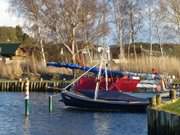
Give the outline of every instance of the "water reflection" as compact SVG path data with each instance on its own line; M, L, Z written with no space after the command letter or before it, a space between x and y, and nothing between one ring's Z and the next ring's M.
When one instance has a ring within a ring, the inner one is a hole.
M24 119L24 128L23 132L24 130L24 135L31 135L30 132L30 122L29 117L25 116Z
M29 117L24 117L24 95L21 93L0 93L0 135L147 135L146 118L146 114L134 114L122 113L116 112L118 113L93 112L89 112L76 110L72 110L66 109L63 103L59 103L59 97L54 97L53 102L54 106L52 114L48 112L48 99L49 93L31 93L30 98L30 113Z
M108 129L111 125L110 124L111 121L110 120L109 115L105 115L104 117L103 113L94 113L94 120L95 134L100 135L110 135L110 133Z

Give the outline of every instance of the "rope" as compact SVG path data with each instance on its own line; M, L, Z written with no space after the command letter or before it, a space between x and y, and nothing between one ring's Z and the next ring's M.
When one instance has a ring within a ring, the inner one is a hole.
M76 79L71 83L64 88L62 89L65 90L69 87L75 83L82 77L87 74L87 73L98 65L97 63L96 65L91 68L84 73Z
M48 88L50 88L58 90L65 90L76 82L83 76L86 74L92 69L98 65L97 63L95 66L94 66L84 73L79 77L71 83L64 88L57 88L48 86ZM59 96L59 92L58 94L55 94L51 95L52 97Z

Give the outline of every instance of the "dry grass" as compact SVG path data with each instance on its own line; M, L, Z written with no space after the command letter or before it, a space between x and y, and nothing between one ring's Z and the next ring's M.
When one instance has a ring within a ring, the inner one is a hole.
M144 57L140 57L136 60L132 58L128 60L117 63L119 64L114 64L112 65L113 69L117 69L118 68L119 70L123 70L137 72L147 72L151 73L152 72L152 68L156 68L159 72L164 74L164 73L172 75L177 75L175 76L180 77L180 60L175 57Z
M178 58L174 57L151 57L153 58L147 57L140 57L136 60L132 58L128 60L119 61L119 63L112 62L111 64L111 68L114 70L119 70L137 72L150 73L152 72L152 68L156 68L160 73L164 74L164 73L172 75L176 75L176 77L180 78L180 61ZM46 68L44 65L42 61L39 61L32 58L29 58L22 61L14 60L7 64L0 62L0 77L2 78L17 79L22 76L23 73L32 74L39 74L44 72L55 73L65 73L70 74L73 72L65 69L53 68L54 67ZM86 64L89 65L96 65L94 64L98 62L96 61L93 63Z
M70 75L72 75L72 70L67 68L60 68L49 66L51 67L47 67L47 72L50 73L60 73Z
M11 63L6 64L2 62L0 62L0 66L1 64L0 69L0 77L5 78L13 79L18 78L22 75L23 72L20 64L18 61L14 62L16 61L12 61Z
M7 63L5 63L2 61L0 61L0 78L7 79L18 79L22 77L29 77L31 79L39 79L41 73L59 73L68 74L72 74L72 71L68 69L62 68L50 67L46 67L46 66L42 60L41 61L33 58L34 57L29 57L27 58L21 59L17 59L11 60Z
M42 61L34 60L30 57L29 58L21 59L14 59L9 61L5 63L2 61L0 61L0 78L13 79L19 79L23 74L30 75L35 75L39 76L39 73L46 72L46 67L44 66Z
M136 59L133 58L120 60L118 59L113 59L111 63L110 63L112 70L130 71L131 72L149 73L152 73L152 68L154 68L158 70L161 74L175 75L176 77L180 78L180 59L179 59L175 57L170 57L166 56L162 57L149 57L145 56L143 57L139 57ZM101 60L97 60L90 63L88 63L88 65L92 66L99 62Z

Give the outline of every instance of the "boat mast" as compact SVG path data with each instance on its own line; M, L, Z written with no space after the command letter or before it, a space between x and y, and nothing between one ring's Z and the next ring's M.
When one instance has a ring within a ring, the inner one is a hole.
M100 78L102 73L102 69L104 65L105 72L105 76L106 88L106 92L108 89L108 74L107 70L108 66L108 52L106 47L102 47L104 48L101 48L101 57L99 70L98 75L96 86L95 91L94 99L96 100L98 96L99 87L100 83ZM105 66L104 64L105 62Z
M100 83L100 79L103 65L103 54L102 52L101 58L99 70L98 75L96 86L95 91L94 100L97 100L99 88Z
M105 80L106 84L105 82L106 86L106 91L108 91L108 73L107 72L108 64L106 60L105 67Z
M105 81L106 87L106 91L108 91L108 71L107 73L108 68L108 64L110 60L110 48L108 47L105 48L105 54L104 52L105 57L104 55L105 59Z

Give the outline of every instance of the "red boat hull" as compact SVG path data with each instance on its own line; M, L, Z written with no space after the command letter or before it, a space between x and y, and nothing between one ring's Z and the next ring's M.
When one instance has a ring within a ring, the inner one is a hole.
M133 92L137 90L137 85L140 81L140 80L125 78L108 78L108 90L113 91L118 91L129 92ZM91 90L95 90L97 80L95 79L97 78L89 77L84 77L82 78L75 84L74 89L78 91L84 91ZM100 83L99 90L102 91L100 90L105 90L106 88L106 82L104 77L100 79Z

